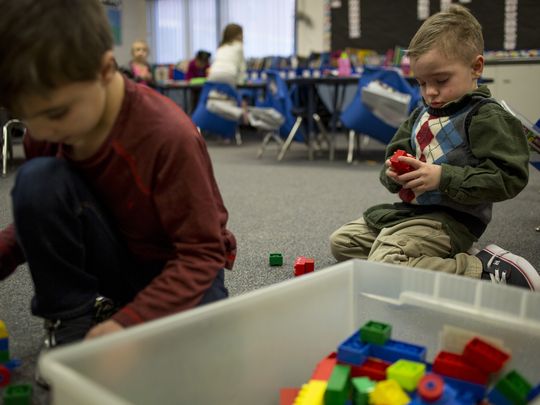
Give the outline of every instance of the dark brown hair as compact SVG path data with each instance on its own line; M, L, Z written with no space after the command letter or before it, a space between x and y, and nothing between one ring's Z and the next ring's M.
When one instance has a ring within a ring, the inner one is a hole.
M11 109L23 94L43 94L65 83L94 80L98 75L103 55L114 47L109 23L100 0L0 0L0 105Z
M475 17L464 7L453 3L446 11L435 14L427 19L422 25L411 40L407 52L410 58L414 60L437 46L446 57L456 57L467 63L471 62L477 55L483 54L484 43L482 33L482 27Z
M231 23L226 26L223 31L222 39L220 45L224 45L232 42L237 39L238 36L243 34L243 30L241 26L237 24Z

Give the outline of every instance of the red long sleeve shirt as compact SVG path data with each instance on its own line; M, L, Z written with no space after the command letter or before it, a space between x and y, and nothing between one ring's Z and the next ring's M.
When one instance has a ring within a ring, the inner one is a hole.
M136 258L143 260L162 260L166 263L162 272L127 305L114 315L113 319L126 326L157 318L196 306L212 283L221 268L232 268L236 247L234 235L226 229L228 214L216 183L205 142L189 118L170 100L147 87L125 80L125 95L120 112L107 139L96 153L87 160L71 162L88 182L96 194L112 214L116 225ZM13 225L0 232L1 279L12 272L24 259L16 240ZM68 159L62 152L62 147L56 148L36 142L27 137L25 148L28 158L50 154L57 150L57 156Z

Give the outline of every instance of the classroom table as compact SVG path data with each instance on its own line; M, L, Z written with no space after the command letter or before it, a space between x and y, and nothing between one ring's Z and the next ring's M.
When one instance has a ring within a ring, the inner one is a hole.
M159 82L153 86L155 89L164 95L170 98L180 105L189 116L191 114L196 106L195 100L197 100L203 86L203 83L191 83L185 80L169 80L171 81ZM236 86L237 89L258 90L264 91L266 87L266 81L250 81ZM180 103L173 95L173 91L180 91L182 95L182 100Z

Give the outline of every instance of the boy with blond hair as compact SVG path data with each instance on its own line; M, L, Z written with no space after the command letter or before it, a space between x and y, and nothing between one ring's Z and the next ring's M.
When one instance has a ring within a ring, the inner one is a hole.
M99 0L0 0L0 93L0 103L24 122L29 131L24 144L28 160L18 171L12 193L14 223L0 233L0 280L10 275L20 263L28 262L35 289L31 307L33 314L46 319L48 347L109 333L224 298L228 295L224 282L224 268L231 268L235 254L235 238L226 228L228 214L216 183L205 142L189 118L171 101L149 88L126 79L117 71L109 23Z
M332 254L339 260L358 258L452 273L504 283L534 290L540 290L540 275L526 260L495 245L489 245L475 255L467 253L485 230L491 219L493 203L515 197L527 184L529 152L526 138L520 122L503 109L491 96L488 88L477 83L484 66L482 30L476 18L463 6L453 5L446 11L435 14L425 21L411 40L408 51L412 69L420 87L425 106L416 109L400 127L386 148L386 162L380 174L381 183L392 193L399 193L400 203L377 205L366 210L361 218L344 225L330 236ZM410 172L401 174L393 168L389 158L400 149L412 155L399 157L399 161L410 166Z

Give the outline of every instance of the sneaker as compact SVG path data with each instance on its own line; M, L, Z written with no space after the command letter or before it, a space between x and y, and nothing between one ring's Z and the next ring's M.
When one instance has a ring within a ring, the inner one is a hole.
M95 301L93 311L87 314L74 318L62 320L57 319L55 320L46 319L44 325L46 334L40 354L57 346L75 342L83 339L87 333L93 326L110 318L119 308L115 305L113 301L105 297L98 296ZM34 375L35 382L42 388L48 390L50 387L49 383L44 379L37 366Z
M487 246L475 255L482 261L483 267L482 279L490 280L495 283L511 285L528 289L540 291L540 276L536 269L525 259L509 252L496 245L492 244Z

